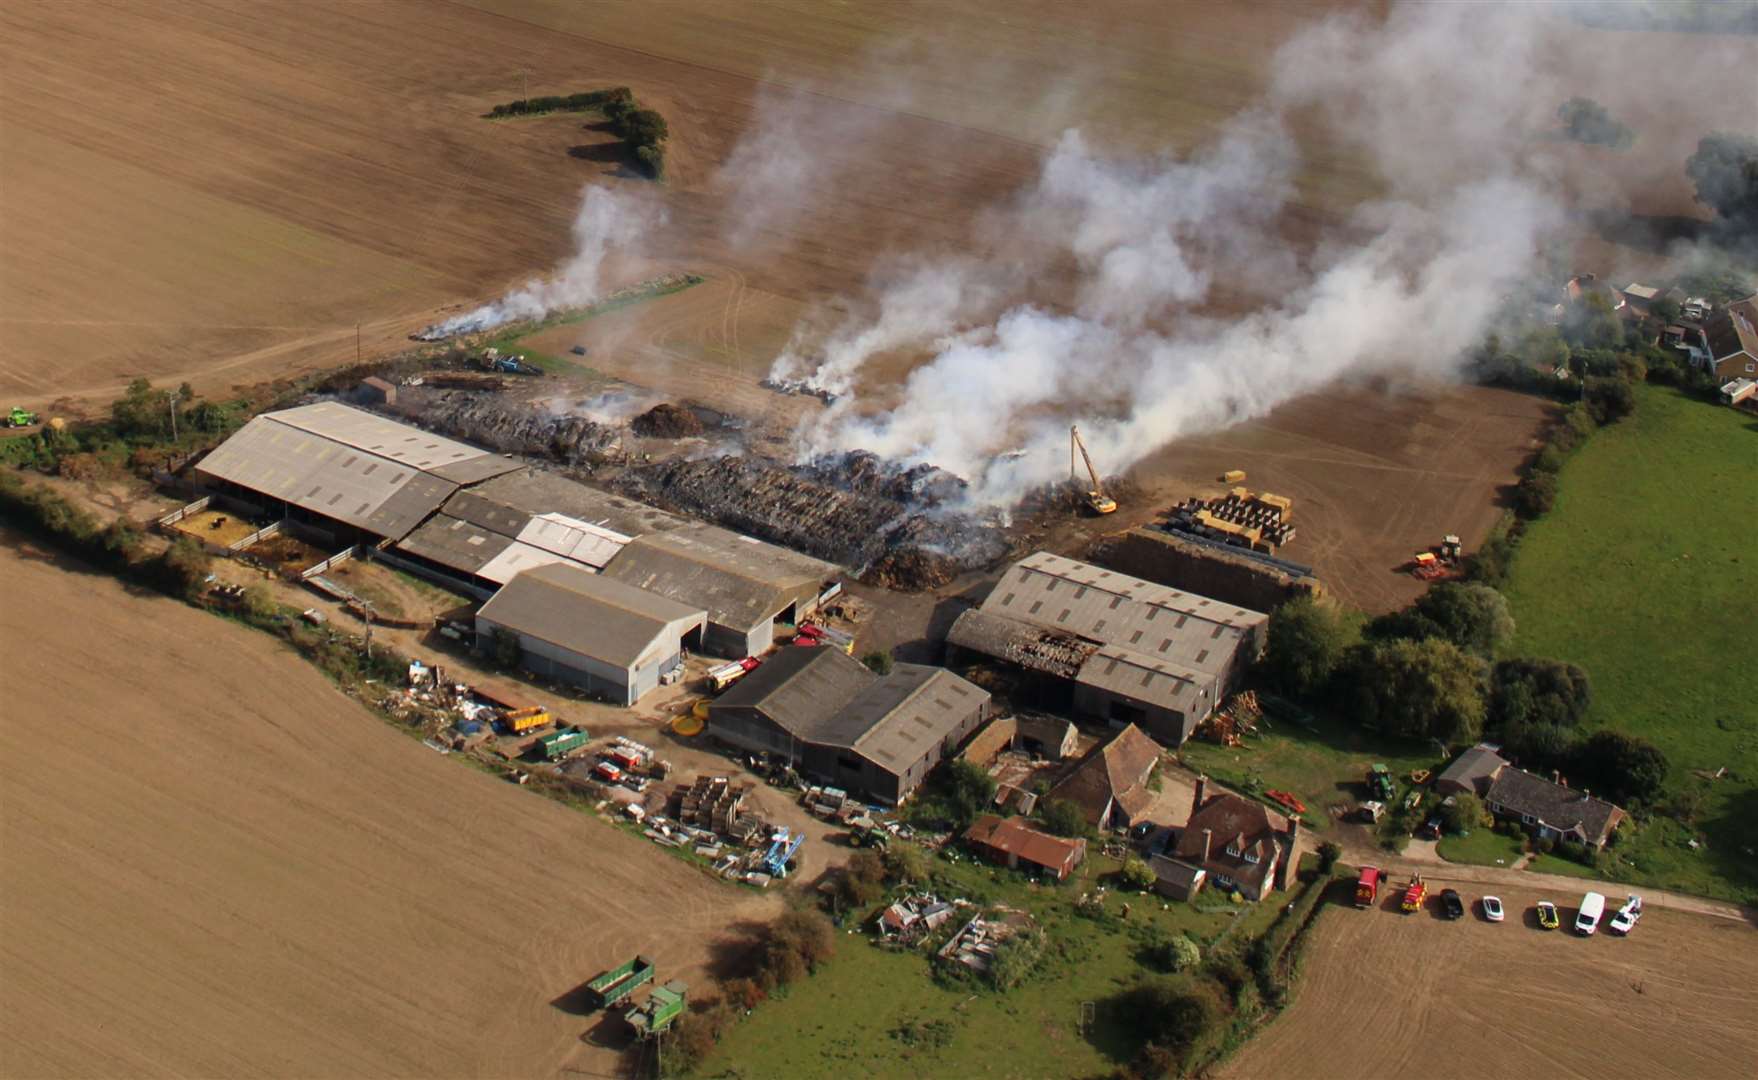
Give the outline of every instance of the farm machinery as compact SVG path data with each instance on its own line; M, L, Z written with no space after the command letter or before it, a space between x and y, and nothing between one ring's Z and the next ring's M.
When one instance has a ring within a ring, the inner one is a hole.
M762 870L775 878L785 877L788 864L804 843L805 837L803 833L792 832L783 826L775 833L770 846L762 860Z
M486 371L531 376L540 376L544 374L542 369L526 362L523 355L502 355L495 347L484 350L481 362Z
M1431 581L1447 578L1455 573L1462 558L1462 542L1460 537L1454 534L1447 534L1439 545L1416 553L1404 567L1418 580Z
M9 428L18 428L27 427L38 423L39 416L20 407L13 407L5 417L5 426Z
M626 1018L638 1037L644 1039L665 1031L685 1009L687 998L687 985L681 981L672 980L652 991L646 1002L628 1011Z
M1377 763L1371 766L1367 775L1367 787L1369 796L1376 801L1387 803L1395 801L1396 793L1394 781L1388 765Z
M653 961L644 956L637 956L624 964L603 973L590 981L587 986L595 1008L608 1008L625 999L637 989L654 978L655 968Z

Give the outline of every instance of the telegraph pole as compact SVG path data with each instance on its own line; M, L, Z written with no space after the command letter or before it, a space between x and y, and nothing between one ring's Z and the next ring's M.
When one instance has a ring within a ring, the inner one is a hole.
M359 364L361 360L361 324L357 321L356 328L356 363Z

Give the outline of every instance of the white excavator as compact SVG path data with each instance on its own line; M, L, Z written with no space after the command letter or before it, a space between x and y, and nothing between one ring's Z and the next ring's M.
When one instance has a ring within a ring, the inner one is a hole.
M1078 432L1078 426L1071 426L1070 479L1076 491L1080 490L1075 459L1077 450L1089 476L1091 485L1085 494L1085 506L1096 515L1107 515L1116 511L1118 506L1115 500L1105 493L1100 477Z

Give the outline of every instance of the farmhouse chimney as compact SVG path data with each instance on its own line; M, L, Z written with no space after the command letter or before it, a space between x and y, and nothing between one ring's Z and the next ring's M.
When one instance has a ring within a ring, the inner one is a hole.
M1560 770L1554 769L1552 777L1553 783L1562 783L1561 779Z
M1206 775L1199 775L1195 783L1193 804L1191 813L1193 817L1200 810L1203 804L1206 786Z
M1212 829L1204 828L1202 831L1203 842L1202 855L1202 861L1206 863L1209 860L1212 843Z

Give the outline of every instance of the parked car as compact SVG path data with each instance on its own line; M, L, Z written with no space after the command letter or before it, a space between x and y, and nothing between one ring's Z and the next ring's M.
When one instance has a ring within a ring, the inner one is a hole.
M1499 923L1504 921L1505 914L1502 904L1498 897L1486 895L1480 901L1483 916L1487 921Z
M1582 936L1593 936L1604 913L1605 897L1597 892L1590 891L1585 894L1579 907L1574 926L1576 933Z
M1442 820L1439 815L1431 815L1417 831L1417 836L1422 839L1429 840L1439 840L1442 830Z
M1607 924L1607 930L1620 935L1625 935L1634 927L1641 916L1643 904L1640 896L1631 894L1623 905Z
M1560 919L1556 905L1548 900L1540 900L1536 906L1536 915L1541 928L1547 930L1554 930L1560 927Z
M1465 906L1459 893L1455 889L1444 889L1441 895L1443 910L1446 917L1450 919L1461 919L1465 913Z

